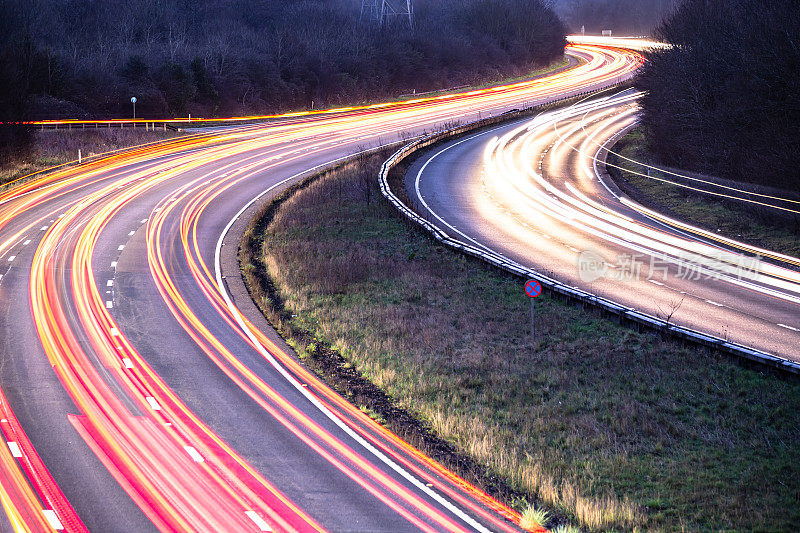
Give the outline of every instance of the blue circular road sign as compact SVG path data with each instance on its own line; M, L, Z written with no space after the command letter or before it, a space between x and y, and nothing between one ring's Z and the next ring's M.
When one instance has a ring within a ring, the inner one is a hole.
M542 290L541 286L539 282L535 280L528 280L525 285L525 292L529 297L534 298L540 295Z

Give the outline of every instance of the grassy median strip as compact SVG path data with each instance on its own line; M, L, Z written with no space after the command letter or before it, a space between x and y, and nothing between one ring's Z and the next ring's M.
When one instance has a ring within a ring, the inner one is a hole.
M316 178L271 204L246 234L241 265L256 301L310 365L335 382L340 369L367 380L387 394L392 406L358 395L362 408L395 429L395 417L412 415L423 429L437 436L484 471L477 479L521 509L535 503L588 529L737 530L789 531L800 522L800 383L746 369L721 356L649 333L639 333L595 312L545 294L537 300L537 342L529 338L529 299L524 295L522 281L448 249L400 218L379 195L375 184L380 155Z
M608 168L618 186L635 200L660 212L728 237L771 250L800 258L800 216L779 219L769 216L769 210L760 213L735 202L724 203L719 199L691 192L679 187L635 174L629 171L643 172L643 167L609 154L608 162L620 166L623 170ZM612 150L629 159L651 165L661 166L647 149L645 136L641 128L634 128L617 142ZM674 181L673 176L657 171L651 171L652 176ZM725 192L706 186L699 186L719 192Z

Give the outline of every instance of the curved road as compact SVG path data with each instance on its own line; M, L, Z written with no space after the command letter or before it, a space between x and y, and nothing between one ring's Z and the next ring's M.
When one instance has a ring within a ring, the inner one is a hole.
M606 145L637 122L636 93L631 90L609 98L588 101L530 119L510 123L447 143L421 156L406 175L406 189L418 211L452 237L497 253L518 264L640 312L793 361L800 359L800 260L748 246L664 217L627 199L601 171Z
M461 94L278 120L268 124L216 130L126 152L57 172L0 193L0 436L0 530L41 531L322 531L516 531L519 515L428 458L369 419L307 372L257 313L244 288L236 259L237 243L248 217L260 204L302 174L360 150L415 135L449 121L531 105L590 90L630 77L641 63L641 55L616 48L572 45L567 53L583 61L566 70L533 81Z

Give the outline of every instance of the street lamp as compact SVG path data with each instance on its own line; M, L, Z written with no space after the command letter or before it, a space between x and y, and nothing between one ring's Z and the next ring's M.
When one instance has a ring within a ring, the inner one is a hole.
M133 103L133 120L135 120L136 119L135 106L137 99L136 97L132 97L131 100L132 105Z

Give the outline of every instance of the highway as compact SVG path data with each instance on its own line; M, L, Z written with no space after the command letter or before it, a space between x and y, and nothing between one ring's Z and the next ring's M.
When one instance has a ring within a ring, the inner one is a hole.
M405 188L417 211L451 237L488 251L568 285L608 299L630 309L789 360L800 362L800 259L759 249L660 215L628 199L607 176L602 165L609 145L637 122L637 93L630 89L611 97L584 101L569 108L502 125L444 143L423 154L407 172Z
M572 43L567 52L574 59L568 69L531 81L433 98L273 118L270 123L215 129L68 167L0 191L0 435L0 531L517 531L520 515L435 462L364 415L308 372L258 313L243 284L237 260L237 246L249 217L275 194L306 173L357 152L417 135L456 120L467 120L577 94L630 78L643 60L637 52Z

